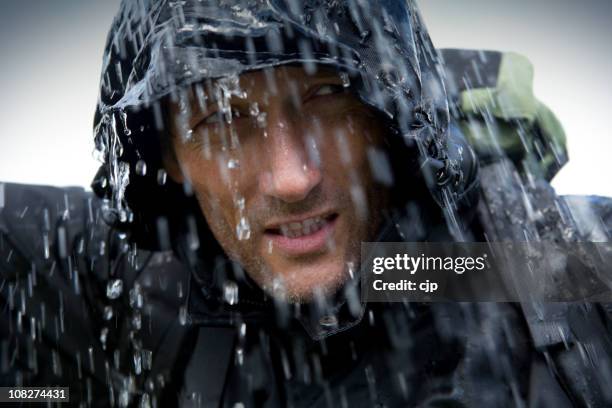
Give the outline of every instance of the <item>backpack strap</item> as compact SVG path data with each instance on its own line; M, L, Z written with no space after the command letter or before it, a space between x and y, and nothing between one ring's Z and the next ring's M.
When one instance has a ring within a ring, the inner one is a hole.
M180 398L180 407L220 406L227 375L232 360L236 334L236 330L232 328L201 327L198 332L193 352L184 372L183 388Z
M608 386L612 373L612 320L606 304L590 303L538 303L522 302L521 307L535 347L540 351L560 384L575 406L610 406L612 402L612 391ZM524 185L520 176L510 161L506 159L480 168L482 194L478 210L487 239L492 242L509 241L562 241L581 240L580 219L574 216L564 200L556 196L553 189L543 180ZM535 222L530 214L545 214L545 222ZM603 233L600 225L595 228L597 234ZM612 209L612 199L608 205L602 207ZM525 200L525 196L534 198Z

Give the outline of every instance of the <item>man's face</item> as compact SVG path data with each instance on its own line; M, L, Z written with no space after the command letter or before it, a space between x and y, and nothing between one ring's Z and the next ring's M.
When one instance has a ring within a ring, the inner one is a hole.
M170 104L172 143L176 159L166 158L166 165L172 178L179 183L189 180L209 227L227 254L242 264L250 277L269 293L286 296L291 301L307 301L319 292L324 295L334 292L349 278L349 266L359 266L360 242L372 239L379 226L381 209L386 205L387 194L373 182L367 152L381 147L383 131L372 112L343 87L343 81L334 70L321 70L309 76L299 67L280 67L267 72L257 71L240 75L239 84L226 80L213 82L191 91L187 102Z

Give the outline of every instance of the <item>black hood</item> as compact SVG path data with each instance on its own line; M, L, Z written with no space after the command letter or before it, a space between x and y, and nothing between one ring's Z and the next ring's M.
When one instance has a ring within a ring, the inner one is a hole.
M399 2L388 0L309 1L289 0L225 1L137 1L123 1L110 31L103 60L100 94L94 121L96 151L102 165L93 183L94 192L105 199L106 220L132 233L132 239L147 247L163 247L169 245L156 237L169 231L190 229L202 220L189 214L199 214L188 186L179 186L168 180L161 164L160 144L165 135L162 99L167 97L179 100L186 96L186 87L213 78L235 78L242 72L285 64L302 64L307 71L316 69L316 64L326 64L344 72L350 82L350 87L364 103L376 108L389 126L390 137L408 151L400 160L411 164L403 167L402 177L423 179L436 203L448 213L447 220L452 220L467 192L473 190L476 184L474 155L461 138L449 129L449 113L441 63L413 1Z

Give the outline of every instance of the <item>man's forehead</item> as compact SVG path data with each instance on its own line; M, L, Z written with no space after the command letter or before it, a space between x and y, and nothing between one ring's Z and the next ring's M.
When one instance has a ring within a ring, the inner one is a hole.
M285 65L268 68L261 70L251 71L245 72L238 77L238 84L241 89L247 93L246 98L249 94L266 93L276 93L284 90L288 87L295 87L299 89L306 89L314 84L327 80L339 80L339 74L336 70L329 67L321 66L313 73L308 73L301 66ZM222 78L210 81L210 86L213 90L219 87L226 79Z
M192 109L199 106L206 105L219 102L219 98L227 98L233 103L239 103L258 99L262 99L279 94L304 91L315 85L328 82L340 83L340 73L335 69L324 66L319 66L314 73L308 73L300 66L285 65L260 70L244 72L236 78L230 78L226 77L208 80L194 85L188 95Z

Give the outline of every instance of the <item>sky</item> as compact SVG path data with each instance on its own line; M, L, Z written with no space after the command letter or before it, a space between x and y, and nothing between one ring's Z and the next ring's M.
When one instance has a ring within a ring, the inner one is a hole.
M0 181L39 184L88 186L98 166L91 153L93 149L92 121L97 96L102 54L106 34L118 5L119 0L22 0L2 3L0 15L0 53L2 60L0 115ZM564 126L568 139L570 161L552 182L560 194L595 194L612 196L611 168L612 140L608 126L612 104L612 57L608 40L612 35L612 1L604 0L463 0L419 0L419 4L434 44L439 47L490 49L518 52L528 57L535 66L535 95L555 112Z

